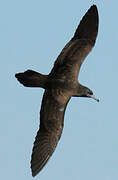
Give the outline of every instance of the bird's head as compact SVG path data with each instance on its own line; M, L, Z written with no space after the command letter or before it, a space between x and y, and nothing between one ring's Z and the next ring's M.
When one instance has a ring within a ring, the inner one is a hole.
M92 90L91 90L88 88L79 84L78 92L78 96L81 97L88 97L93 99L97 101L98 103L99 101L100 100L96 98L93 93Z

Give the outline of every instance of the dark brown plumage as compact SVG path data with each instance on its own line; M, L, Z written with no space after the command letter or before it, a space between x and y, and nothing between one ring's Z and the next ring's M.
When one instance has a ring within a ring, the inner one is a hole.
M54 66L49 74L50 75L43 75L32 70L28 70L23 73L19 73L15 75L19 82L28 87L41 87L45 89L42 102L40 113L40 128L35 139L32 155L31 162L32 175L34 176L37 175L48 161L54 151L61 136L63 128L64 120L64 116L66 107L69 101L72 96L83 97L89 97L99 101L93 96L93 92L88 88L78 83L78 75L81 65L85 58L92 49L95 43L98 30L98 13L97 8L94 4L88 11L82 19L73 37L69 42L64 48L58 57L54 64Z

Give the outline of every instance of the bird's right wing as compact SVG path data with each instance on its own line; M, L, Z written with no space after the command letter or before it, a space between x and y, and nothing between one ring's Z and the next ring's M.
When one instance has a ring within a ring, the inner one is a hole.
M94 4L87 12L82 19L72 39L69 41L60 54L54 64L54 66L49 75L52 78L59 79L57 78L66 80L67 79L76 80L78 79L78 75L81 65L85 58L92 49L95 43L98 31L98 13L97 8Z

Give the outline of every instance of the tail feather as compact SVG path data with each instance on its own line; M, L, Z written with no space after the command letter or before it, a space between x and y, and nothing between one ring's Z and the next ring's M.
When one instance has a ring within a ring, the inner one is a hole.
M32 70L28 70L22 73L15 74L15 76L20 83L27 87L41 87L45 88L46 78L47 80L47 75L43 75L39 73Z

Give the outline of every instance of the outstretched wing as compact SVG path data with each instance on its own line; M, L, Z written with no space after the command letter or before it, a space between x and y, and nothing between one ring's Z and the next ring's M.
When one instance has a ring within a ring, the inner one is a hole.
M74 35L74 36L64 48L58 57L54 64L54 66L49 75L52 78L56 78L56 79L60 78L65 80L68 78L73 80L77 80L79 71L82 63L83 62L85 58L92 49L95 43L98 31L98 13L97 8L94 4L87 12L80 22L80 23Z
M70 98L70 97L65 94L60 90L58 89L54 89L56 90L45 90L44 96L43 97L41 109L40 114L40 128L35 139L34 145L32 153L31 164L32 174L33 176L37 175L45 165L51 156L54 151L61 136L63 128L64 115L67 104Z

